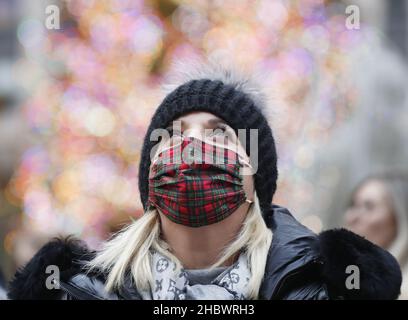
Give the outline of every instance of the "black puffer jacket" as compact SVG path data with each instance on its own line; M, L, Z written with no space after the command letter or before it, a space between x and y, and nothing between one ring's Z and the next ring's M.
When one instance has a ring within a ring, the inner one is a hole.
M317 300L332 299L395 299L399 296L401 281L401 272L397 262L389 253L359 236L344 229L329 230L317 235L299 223L284 207L272 206L265 218L268 226L273 232L273 240L268 255L264 278L260 291L260 299L313 299ZM109 293L104 290L104 275L85 274L81 269L82 262L92 257L92 252L88 251L81 241L73 240L56 240L44 246L25 267L19 270L10 284L9 295L10 299L140 299L137 289L130 286L130 282L117 292ZM47 265L58 265L61 271L60 278L61 289L49 290L45 288L45 280L49 274L44 273ZM346 289L346 278L351 275L345 272L348 265L356 265L360 271L360 289Z

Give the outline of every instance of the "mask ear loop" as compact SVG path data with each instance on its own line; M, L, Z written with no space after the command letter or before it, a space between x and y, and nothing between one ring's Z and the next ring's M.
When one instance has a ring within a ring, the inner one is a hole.
M245 160L242 156L239 155L239 161L244 165L252 169L253 168L249 161Z
M248 160L247 162L241 155L237 155L239 156L239 161L244 165L252 169L253 168L251 164L250 164ZM249 203L250 208L254 202L254 201L247 198L246 198L245 202Z
M250 168L252 168L252 167L249 162L248 162L241 157L240 156L240 161L245 165ZM246 193L245 196L246 197L245 202L249 204L249 207L251 207L254 202L253 200L248 199Z

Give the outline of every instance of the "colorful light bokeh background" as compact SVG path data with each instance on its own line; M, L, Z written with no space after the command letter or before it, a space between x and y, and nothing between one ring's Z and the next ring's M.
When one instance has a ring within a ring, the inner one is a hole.
M8 202L18 208L19 223L5 234L4 251L11 256L25 246L18 242L32 242L35 237L43 239L60 234L76 234L94 247L121 225L143 213L137 185L141 143L153 112L163 97L159 85L175 72L171 67L174 60L192 58L203 60L210 58L238 66L242 70L263 75L263 86L272 103L268 115L278 141L280 178L274 202L290 207L297 216L317 231L325 226L317 215L303 215L301 208L311 207L314 194L313 182L303 179L299 173L313 166L316 159L314 149L330 140L332 131L352 117L359 97L350 73L352 52L367 48L366 30L348 30L345 26L345 4L337 1L310 0L296 1L245 1L109 0L95 1L76 0L56 2L61 10L61 30L47 30L41 17L23 19L17 29L18 40L24 49L24 55L13 66L16 75L30 94L20 111L29 128L31 143L25 150L12 177L3 192ZM336 184L337 170L328 173L326 182ZM23 253L23 261L32 253L28 251ZM22 232L31 236L21 237Z

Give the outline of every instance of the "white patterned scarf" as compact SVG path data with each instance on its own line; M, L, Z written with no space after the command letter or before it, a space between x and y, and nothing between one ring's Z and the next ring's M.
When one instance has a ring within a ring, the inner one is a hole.
M241 253L237 261L232 265L228 267L217 276L208 284L191 283L187 272L182 268L177 274L176 269L176 264L168 258L153 250L152 269L154 285L150 290L139 292L144 300L248 300L248 284L251 274L246 253ZM205 272L207 270L200 270Z

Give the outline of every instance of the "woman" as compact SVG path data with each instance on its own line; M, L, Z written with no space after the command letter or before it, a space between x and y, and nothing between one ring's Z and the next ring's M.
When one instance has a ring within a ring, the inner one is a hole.
M5 282L4 276L0 268L0 300L6 300L7 296L5 288L6 280Z
M400 269L394 258L384 250L347 230L330 230L317 235L299 223L287 209L271 204L277 181L277 157L272 132L263 113L266 107L259 90L248 81L216 67L207 72L192 73L168 94L154 114L146 135L142 151L139 174L139 187L145 214L104 244L99 252L89 252L83 244L76 240L56 240L44 246L25 267L18 271L10 286L9 297L13 299L45 298L50 299L252 299L394 299L398 298L401 279ZM60 271L60 289L47 289L46 265L57 265ZM346 283L349 276L345 268L350 265L358 266L361 278L357 287L350 288Z
M381 247L387 250L396 257L403 271L404 277L400 299L408 299L408 284L406 280L408 273L408 177L406 173L393 171L389 171L370 176L365 179L357 186L352 195L352 200L345 216L345 221L346 227L376 244Z

